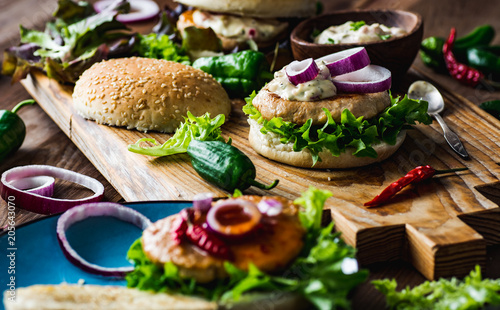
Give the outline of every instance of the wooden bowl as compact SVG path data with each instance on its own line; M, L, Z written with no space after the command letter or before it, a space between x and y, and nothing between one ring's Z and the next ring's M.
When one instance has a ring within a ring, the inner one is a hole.
M393 84L400 80L405 74L413 62L419 50L423 34L423 22L422 18L419 14L400 10L358 10L354 11L341 11L330 14L321 15L305 20L295 27L291 34L291 42L292 52L295 59L300 60L306 59L311 57L315 59L336 52L354 47L365 46L371 60L371 63L383 66L390 70L392 74ZM311 36L314 29L322 31L330 26L343 24L348 21L364 21L368 24L377 23L383 24L387 26L396 26L405 29L407 34L401 37L395 37L384 41L358 44L354 43L328 44L321 44L313 43Z

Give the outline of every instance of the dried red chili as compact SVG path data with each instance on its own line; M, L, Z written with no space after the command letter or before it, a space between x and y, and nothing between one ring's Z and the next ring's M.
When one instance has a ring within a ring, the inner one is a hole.
M375 198L368 202L364 203L364 206L372 207L377 206L386 202L393 196L400 191L406 186L410 184L416 183L426 179L430 178L435 175L459 171L467 170L469 168L462 168L443 170L436 170L430 166L426 165L417 167L408 172L405 176L394 182L387 187L378 195Z
M449 72L451 76L462 83L475 87L485 75L474 68L470 67L465 64L458 62L454 55L452 51L455 40L456 32L455 28L452 28L449 36L447 40L443 46L443 52L446 65Z

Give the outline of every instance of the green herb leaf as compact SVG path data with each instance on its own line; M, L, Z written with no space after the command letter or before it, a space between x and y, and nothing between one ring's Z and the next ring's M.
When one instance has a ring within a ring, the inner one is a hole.
M436 281L427 281L422 284L411 289L407 287L399 292L396 291L397 283L394 279L373 280L372 284L385 295L387 304L391 309L404 310L411 310L415 309L424 310L444 310L453 309L458 310L477 309L481 309L486 305L500 305L500 279L495 280L489 279L482 279L480 266L476 266L475 270L472 270L469 275L462 280L456 278L446 279L440 279Z
M366 25L366 22L364 21L357 21L359 22L355 22L351 23L351 29L349 30L355 31L359 30L362 26Z
M129 151L145 155L156 156L166 156L186 152L190 142L194 139L202 141L225 141L222 136L220 127L225 123L225 116L221 114L212 119L209 113L199 117L195 117L189 110L185 118L185 122L180 125L173 136L161 145L154 139L146 138L139 139L136 143L128 146ZM149 142L154 145L150 147L144 147L140 145L144 142Z
M398 135L402 130L410 128L417 123L430 124L433 120L427 113L428 102L409 99L406 95L403 99L391 96L391 105L376 117L365 121L362 117L357 118L347 109L342 111L340 124L335 123L329 111L324 109L328 122L322 127L312 125L310 121L300 127L293 123L284 121L282 118L264 119L259 111L252 104L252 100L257 95L254 91L246 100L246 104L243 108L243 112L262 126L261 133L266 134L270 132L279 135L282 143L292 143L294 151L300 151L307 148L311 154L314 163L321 160L319 153L326 148L334 156L338 156L343 152L352 151L355 156L362 157L378 157L372 146L382 141L394 145Z

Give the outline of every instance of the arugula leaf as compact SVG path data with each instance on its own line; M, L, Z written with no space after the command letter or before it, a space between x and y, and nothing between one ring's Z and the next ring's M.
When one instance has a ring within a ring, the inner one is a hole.
M436 281L427 281L422 284L411 289L407 287L399 292L396 291L397 284L396 280L392 279L375 280L371 283L385 295L387 304L391 309L404 310L444 310L453 309L457 310L476 309L480 309L487 305L500 305L500 279L495 280L489 279L482 279L480 266L476 266L462 281L456 278L446 279L440 279Z
M202 141L225 141L221 135L221 131L220 127L225 123L225 116L221 114L212 119L208 112L204 115L196 118L189 110L185 118L185 122L180 124L173 136L161 145L154 139L146 138L139 139L136 143L128 146L129 151L145 155L156 156L166 156L186 152L190 142L194 139ZM140 143L147 142L153 143L154 146L148 147L142 147Z
M409 129L418 122L425 124L432 124L432 119L427 113L428 102L410 99L405 95L403 99L391 96L391 104L382 113L371 119L365 120L361 117L357 118L346 108L341 114L341 121L338 125L332 118L331 114L327 109L323 109L328 119L327 123L323 127L313 126L310 120L300 127L294 123L283 121L283 118L264 119L259 111L253 106L252 101L256 95L255 90L249 97L245 98L246 104L243 108L243 112L262 126L261 133L266 134L270 132L279 135L281 143L292 143L294 151L310 150L313 161L313 167L320 160L319 153L324 149L328 150L334 156L338 156L349 149L353 150L354 155L360 157L371 157L376 158L378 155L372 146L383 141L394 146L398 135L402 130Z
M302 205L300 219L307 231L304 249L300 255L288 269L279 275L268 275L251 264L248 271L244 271L237 268L229 262L224 262L224 267L229 276L225 279L216 280L210 283L203 284L193 280L181 278L178 273L178 269L171 263L167 263L161 268L151 262L143 252L140 238L130 248L127 257L135 263L135 270L126 276L127 286L145 290L158 291L200 296L207 299L231 304L235 301L244 300L246 296L251 296L255 293L270 293L274 295L278 292L285 294L292 293L303 297L318 309L323 310L329 310L337 308L348 308L350 304L347 298L349 291L367 278L367 270L357 270L357 263L354 258L356 250L346 245L339 237L341 233L332 233L333 223L324 228L320 226L324 202L332 193L311 187L295 203ZM346 262L351 264L350 270L345 267ZM351 268L354 262L355 268Z

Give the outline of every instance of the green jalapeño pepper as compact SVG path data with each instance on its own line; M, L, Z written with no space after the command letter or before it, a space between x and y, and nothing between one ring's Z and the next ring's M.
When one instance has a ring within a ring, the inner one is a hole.
M490 44L495 35L495 31L493 27L489 25L483 25L477 27L466 35L456 39L453 49L453 52L459 62L466 62L467 58L467 50L470 48L474 48L480 46L486 46ZM420 55L423 63L427 66L439 72L447 72L443 54L443 46L445 42L445 39L440 37L428 37L422 41L420 49Z
M479 48L471 48L467 50L467 60L469 65L477 69L486 75L489 79L494 80L498 80L500 77L500 57L495 54L487 49Z
M29 104L33 104L36 102L31 99L20 102L11 111L5 110L0 110L0 162L4 160L7 156L13 153L19 149L23 142L25 137L26 132L26 128L24 123L20 117L16 114L19 109L25 105Z
M203 57L198 59L191 65L212 75L225 89L231 97L244 97L248 95L254 90L258 90L267 82L273 78L273 74L269 70L269 66L263 53L251 50L247 50L236 53L221 56Z
M187 148L187 152L190 156L193 167L200 176L207 181L227 191L232 192L236 189L244 190L252 186L267 190L272 189L278 184L279 180L275 180L271 185L265 185L260 183L255 180L256 174L256 168L250 159L245 154L235 147L221 141L206 141L192 140Z

